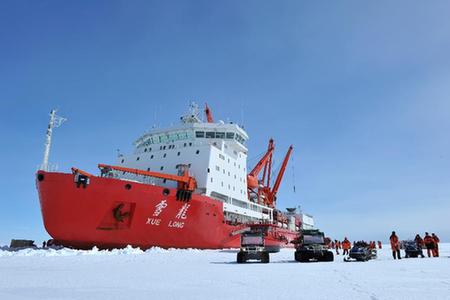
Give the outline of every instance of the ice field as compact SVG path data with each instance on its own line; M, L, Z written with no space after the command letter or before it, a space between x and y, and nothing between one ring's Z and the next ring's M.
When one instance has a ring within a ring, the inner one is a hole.
M145 251L131 248L109 251L100 251L96 249L84 251L66 249L58 250L24 250L16 252L0 251L0 299L348 299L450 299L450 244L441 244L441 258L413 258L394 261L391 257L390 249L386 245L379 251L377 260L366 262L343 262L342 255L336 256L333 263L298 263L293 260L293 249L286 249L271 255L271 264L235 264L236 250L167 250L156 248Z

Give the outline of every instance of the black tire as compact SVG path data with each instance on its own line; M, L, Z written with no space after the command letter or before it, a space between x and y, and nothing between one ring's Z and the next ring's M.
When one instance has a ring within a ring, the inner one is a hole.
M300 252L295 252L295 259L296 261L304 263L305 262L309 262L309 258L303 253L303 254Z
M244 252L238 252L237 255L237 263L245 263L246 261L246 256Z
M261 255L261 262L264 263L269 263L270 261L270 257L269 252L263 252Z
M324 253L323 260L323 261L327 262L331 262L334 261L334 256L333 252L329 251L327 251Z

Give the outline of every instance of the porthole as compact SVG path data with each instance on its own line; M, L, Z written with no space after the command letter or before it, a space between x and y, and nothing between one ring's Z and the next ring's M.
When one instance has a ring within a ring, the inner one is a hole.
M42 174L38 174L37 177L38 182L39 181L43 181L44 179L44 175Z
M129 184L127 184L124 186L126 190L130 190L132 186Z
M198 151L197 149L196 154L199 154L199 150Z
M124 159L123 160L122 158L121 163L124 163Z
M139 161L140 159L140 157L137 157L136 160Z
M166 188L162 190L164 191L161 193L165 196L168 196L170 194L170 190Z

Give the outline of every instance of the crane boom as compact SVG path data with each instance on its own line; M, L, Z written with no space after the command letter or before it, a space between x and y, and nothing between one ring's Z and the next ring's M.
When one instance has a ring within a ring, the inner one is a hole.
M280 186L283 176L293 148L292 144L288 150L282 164L274 184L269 194L269 198L268 201L270 205L273 205L276 199L276 195Z
M103 164L99 164L98 167L102 170L114 170L140 175L152 177L174 181L178 182L178 183L182 189L190 191L194 191L197 185L195 178L191 177L188 172L187 168L183 170L181 175L168 174L150 171L144 171L144 170L128 168L116 166L112 166Z
M271 139L269 143L269 148L265 154L252 170L247 176L247 183L249 188L257 188L259 184L258 183L258 175L264 166L267 166L267 163L271 157L273 153L274 148L273 145L273 140Z
M265 181L267 175L267 181L266 186L270 186L271 172L272 163L272 159L273 155L271 155L268 160L264 167L263 175L262 180L263 184ZM268 150L269 151L272 147L274 150L274 145L272 137L269 141Z

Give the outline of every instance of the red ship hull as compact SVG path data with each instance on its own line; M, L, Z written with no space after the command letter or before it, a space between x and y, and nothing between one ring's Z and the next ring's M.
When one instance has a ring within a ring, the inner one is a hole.
M232 233L246 226L244 224L234 225L227 223L224 217L222 202L195 193L188 202L176 200L176 189L167 189L163 187L116 179L92 176L86 186L75 184L73 174L39 171L36 180L44 224L47 231L55 241L65 246L86 249L95 246L102 248L116 248L130 245L144 249L156 246L167 248L190 248L207 249L236 248L240 246L240 235ZM290 241L296 237L296 233L283 228L275 228L266 239L266 244L270 246L291 247Z

